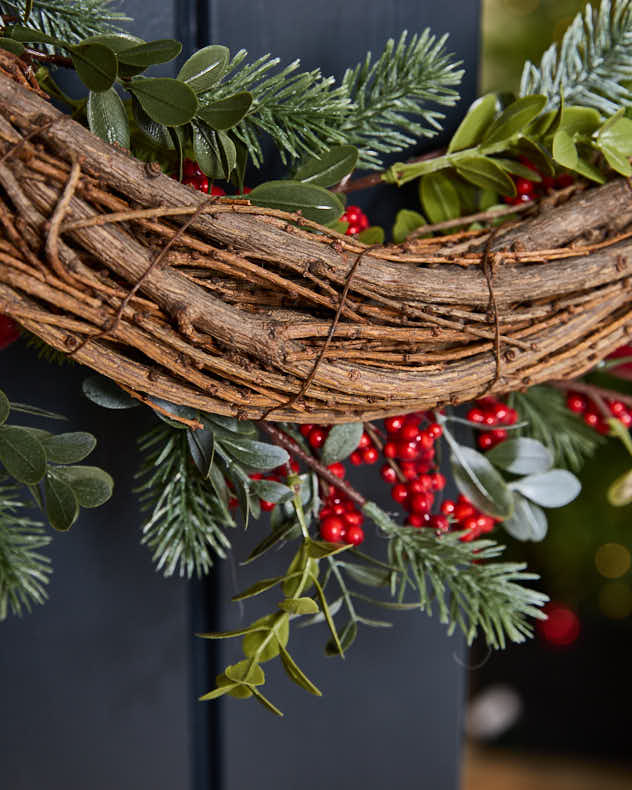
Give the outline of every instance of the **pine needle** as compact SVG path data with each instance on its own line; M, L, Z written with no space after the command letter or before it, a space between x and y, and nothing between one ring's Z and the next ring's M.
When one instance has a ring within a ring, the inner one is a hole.
M27 506L20 496L21 490L16 486L3 483L0 486L0 622L10 613L20 616L25 611L30 612L32 604L42 604L47 598L46 588L51 571L50 559L38 551L50 543L51 539L42 524L32 520L21 513Z
M142 508L150 513L143 527L142 542L152 550L157 569L167 578L178 570L181 577L192 578L195 574L198 578L208 573L213 564L213 553L224 559L231 544L223 530L222 526L234 526L234 523L228 523L209 482L202 479L190 460L185 431L160 425L140 439L140 450L146 455L138 476L144 479L138 490Z
M539 67L528 61L524 65L519 95L543 94L548 97L547 110L558 107L562 99L566 104L579 105L596 108L604 117L612 115L622 106L632 106L632 93L628 86L628 81L632 80L632 0L602 0L599 11L588 4L585 9L576 16L566 32L559 46L555 44L548 48L542 57Z

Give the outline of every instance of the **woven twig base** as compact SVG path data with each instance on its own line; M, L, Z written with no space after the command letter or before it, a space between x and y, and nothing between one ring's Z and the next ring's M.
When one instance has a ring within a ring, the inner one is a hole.
M398 247L370 248L292 215L257 209L243 202L215 202L104 143L57 110L36 93L0 74L0 308L42 339L134 392L222 414L303 422L354 421L467 401L487 393L504 393L548 380L578 376L624 341L632 329L632 258L632 193L624 180L576 194L562 205L543 204L534 214L489 234L466 233L420 240Z

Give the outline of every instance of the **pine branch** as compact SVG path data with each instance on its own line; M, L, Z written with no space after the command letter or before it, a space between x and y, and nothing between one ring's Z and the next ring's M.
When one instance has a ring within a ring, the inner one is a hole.
M144 526L142 542L152 550L157 567L168 578L179 568L179 575L191 578L194 574L199 577L207 573L213 565L213 553L224 559L231 545L222 528L226 526L234 526L234 522L228 520L209 483L201 478L191 461L185 431L161 425L151 431L140 440L140 448L145 457L138 476L144 479L138 490L142 508L151 512Z
M45 532L43 525L21 514L26 505L20 498L20 492L17 486L8 484L5 479L0 485L0 621L4 620L10 612L19 616L25 610L29 612L33 603L42 604L47 597L46 588L51 570L49 558L37 551L49 544L51 539Z
M131 21L130 17L113 9L113 0L33 0L28 24L49 35L71 43L76 43L87 37L119 30L122 23ZM25 0L0 0L0 13L23 19L26 4ZM41 45L49 53L54 52L54 48L47 45Z
M373 63L370 52L364 61L346 72L340 85L336 86L333 77L323 78L320 71L298 72L299 60L274 73L279 60L266 55L251 64L242 66L247 54L243 49L233 58L228 70L228 78L217 88L200 98L202 103L215 101L245 90L250 91L254 98L251 110L234 131L248 149L254 163L260 167L263 157L259 134L267 133L279 149L284 163L305 155L317 155L332 145L350 143L360 148L359 166L377 170L381 163L380 154L403 149L420 137L433 135L439 130L442 113L429 108L430 104L453 105L459 98L453 87L459 84L463 73L445 50L445 37L438 39L427 30L409 40L405 32L397 43L389 39L382 55Z
M573 413L567 408L564 396L557 390L549 386L536 386L523 393L512 393L509 398L509 403L529 425L527 429L523 429L520 433L540 441L553 453L556 466L566 467L578 473L586 461L605 440L595 430L587 426Z
M559 46L554 44L545 52L538 67L528 61L524 65L519 95L543 94L548 97L547 109L553 109L559 106L563 96L564 103L596 108L603 116L611 116L622 106L631 106L632 94L627 84L632 78L632 0L602 0L599 10L594 9L590 4L574 18Z

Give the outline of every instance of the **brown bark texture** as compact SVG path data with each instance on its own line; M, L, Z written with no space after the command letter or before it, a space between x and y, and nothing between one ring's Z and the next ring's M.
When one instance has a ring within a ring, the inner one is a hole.
M61 113L35 91L0 73L0 309L47 343L134 392L216 413L259 419L330 423L363 420L468 401L487 394L501 394L549 380L578 377L632 334L632 191L624 179L578 192L563 202L548 198L527 214L490 232L465 232L412 241L400 246L369 247L294 215L257 208L244 201L210 199L107 144Z

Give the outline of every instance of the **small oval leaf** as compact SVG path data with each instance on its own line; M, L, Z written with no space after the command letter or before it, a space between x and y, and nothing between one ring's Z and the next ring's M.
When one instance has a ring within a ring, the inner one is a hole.
M106 91L98 92L91 91L89 95L86 110L90 131L109 144L116 145L126 149L130 149L130 131L127 113L120 97L113 87Z
M330 149L319 157L312 157L301 165L295 175L295 180L307 183L312 183L324 187L334 186L355 169L358 157L358 149L351 145L340 145Z
M544 108L547 102L547 97L543 95L533 95L521 98L510 104L491 126L483 139L482 152L485 153L485 147L500 142L508 140L515 135L525 131L529 125L540 113Z
M54 463L61 464L75 464L81 462L93 451L96 446L97 442L96 438L91 434L86 432L72 432L61 434L48 436L40 440L43 446L48 460Z
M539 542L545 538L548 530L548 524L546 515L542 509L528 500L519 493L514 492L514 513L503 522L504 529L517 540Z
M552 152L554 160L559 164L569 169L575 169L578 162L578 152L572 137L563 129L559 129L553 137Z
M37 437L27 428L15 426L0 426L0 461L9 475L19 482L29 485L33 485L41 481L46 473L46 456L43 446Z
M138 407L141 403L129 395L125 392L113 381L104 377L98 376L93 376L84 380L82 384L82 391L85 397L92 402L104 408L113 409L126 409Z
M197 97L191 88L176 79L168 78L135 78L127 87L137 99L149 117L157 123L169 126L179 126L190 122L196 114L198 107Z
M512 488L522 493L525 497L542 506L551 508L562 507L574 500L579 494L581 490L581 485L577 477L567 470L559 469L554 469L542 474L531 475L511 484Z
M525 475L546 472L552 468L554 460L551 451L539 441L526 437L521 437L514 439L510 439L500 443L486 453L486 457L495 465L513 474Z
M408 209L401 209L397 214L392 233L393 235L393 241L397 244L403 243L410 234L419 228L427 224L425 218L418 212Z
M197 51L184 63L177 76L179 80L184 82L197 93L201 93L207 91L219 82L226 70L230 57L228 48L218 45L210 45Z
M344 209L339 198L333 193L317 185L288 180L266 182L254 188L247 196L253 204L257 205L290 212L300 212L306 218L325 225L339 218Z
M46 513L51 526L60 531L67 531L77 519L79 512L79 506L77 498L71 487L64 481L51 474L47 474L45 483Z
M349 423L334 425L331 429L323 446L321 457L322 464L328 465L345 460L353 452L357 449L364 431L363 423Z
M479 187L492 190L506 196L514 196L516 192L515 183L507 174L500 165L493 160L483 156L474 156L460 161L456 168L459 175L467 181Z
M114 482L110 475L100 468L87 466L63 466L55 469L55 477L61 480L71 488L80 505L85 508L98 508L111 498L114 486Z
M5 423L10 413L10 403L5 393L0 389L0 425Z
M84 43L70 48L71 57L77 73L86 86L92 91L98 92L107 91L113 84L116 78L118 69L117 56L112 50L103 44L91 43Z
M215 130L227 130L238 124L245 116L248 112L252 104L253 98L251 93L245 91L233 95L210 104L207 104L201 107L198 112L198 117Z
M500 474L485 456L473 449L459 444L458 449L454 449L451 458L451 462L457 487L479 510L496 518L505 519L509 517L513 510L513 498L512 493Z
M182 43L173 39L161 39L121 49L118 54L119 62L125 65L144 69L150 66L171 61L179 55L182 49Z
M497 98L495 94L487 94L477 100L472 104L449 144L448 153L476 147L495 118L497 105Z
M457 191L450 179L441 172L426 174L420 181L420 198L425 214L433 224L456 218L461 215L460 202Z

